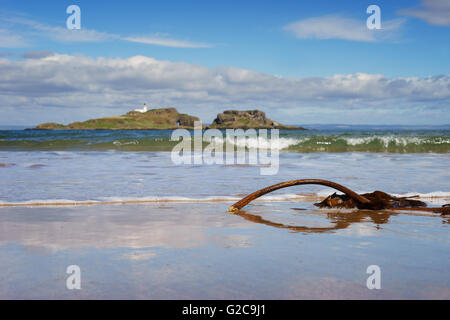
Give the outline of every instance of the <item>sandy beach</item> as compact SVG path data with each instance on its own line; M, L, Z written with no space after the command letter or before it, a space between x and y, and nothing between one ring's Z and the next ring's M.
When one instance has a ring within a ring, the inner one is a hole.
M412 214L393 214L389 212L361 212L351 215L344 211L314 209L309 202L258 202L240 216L225 213L226 203L170 203L52 207L12 207L0 209L0 299L117 299L121 298L146 299L445 299L450 298L450 281L448 273L449 220L436 215ZM81 290L66 290L66 267L74 264L81 267ZM368 290L366 268L374 263L382 269L382 290Z

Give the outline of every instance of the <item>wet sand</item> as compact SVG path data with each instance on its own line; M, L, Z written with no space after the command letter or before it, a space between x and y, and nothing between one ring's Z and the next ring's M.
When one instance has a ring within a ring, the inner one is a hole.
M0 299L101 299L299 299L450 299L450 286L449 219L434 214L322 210L313 209L311 202L281 202L255 202L239 215L232 215L225 212L230 203L225 202L121 204L96 206L20 207L0 207ZM81 290L67 290L66 285L66 267L75 264L81 267ZM378 265L381 269L381 290L369 290L366 286L367 275L366 270L369 265Z

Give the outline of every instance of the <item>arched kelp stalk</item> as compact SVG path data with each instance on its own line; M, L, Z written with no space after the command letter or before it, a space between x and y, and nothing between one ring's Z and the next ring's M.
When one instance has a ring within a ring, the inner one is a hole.
M378 191L361 195L341 185L331 181L319 179L300 179L280 183L264 188L248 195L228 208L227 212L236 213L249 203L254 200L268 193L284 188L299 185L313 184L327 186L335 189L344 193L344 196L333 194L321 202L314 205L321 207L329 207L352 208L375 210L389 209L398 210L414 210L435 212L439 212L443 214L450 214L450 209L447 205L440 208L425 208L426 204L421 201L404 198L394 197L384 192Z

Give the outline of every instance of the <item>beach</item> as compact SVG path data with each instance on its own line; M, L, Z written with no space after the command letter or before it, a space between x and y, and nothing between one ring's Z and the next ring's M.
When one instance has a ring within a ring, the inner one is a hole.
M1 263L0 298L5 299L339 299L446 299L450 298L448 220L434 216L365 212L351 219L348 212L313 210L310 203L284 202L254 205L247 213L265 219L263 223L250 220L251 216L230 215L224 212L225 203L175 203L25 208L1 208L0 259ZM75 264L81 268L81 290L66 290L66 267ZM381 267L381 290L370 290L366 287L367 267L375 264ZM266 221L292 227L306 225L309 229L296 230L270 225ZM309 211L292 210L292 208L303 208Z
M280 149L278 174L265 176L260 174L260 165L241 164L177 165L171 161L170 133L154 131L127 132L95 131L90 132L0 131L0 299L291 299L450 299L449 218L435 213L322 209L317 209L313 204L335 191L322 186L299 186L273 192L253 202L237 215L226 213L227 208L246 194L275 183L295 179L315 178L335 181L360 193L381 190L397 196L416 196L430 206L440 206L450 202L450 132L442 129L367 128L354 130L333 128L321 131L280 133L284 145ZM66 268L75 264L81 269L81 290L68 290ZM368 289L366 282L369 276L366 268L375 264L381 269L381 289Z

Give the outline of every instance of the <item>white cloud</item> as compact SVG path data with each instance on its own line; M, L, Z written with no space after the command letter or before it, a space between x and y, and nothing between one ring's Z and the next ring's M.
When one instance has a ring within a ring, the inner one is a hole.
M152 36L124 36L117 34L96 31L84 28L77 30L70 30L64 27L52 26L28 19L11 17L9 18L2 18L1 20L10 24L23 26L29 28L30 32L23 32L21 36L16 32L9 30L4 30L0 29L0 47L24 47L29 45L29 41L25 41L25 37L34 38L46 38L54 41L63 43L86 42L96 42L94 43L117 40L152 45L176 48L208 48L213 46L211 44L182 40L172 39L167 36L163 37L156 34Z
M434 25L443 26L450 26L450 0L423 0L420 5L413 8L404 9L399 11L399 13L405 15L415 17L425 21L430 24Z
M24 47L28 45L28 43L22 36L13 33L8 30L4 29L0 29L0 48L17 48Z
M2 18L2 20L15 26L19 25L27 27L33 31L31 35L33 37L44 37L59 42L102 42L117 38L117 35L110 34L93 30L84 29L78 30L70 30L64 27L52 26L28 19L13 17ZM25 36L28 32L23 32Z
M199 43L187 41L177 40L172 39L153 36L147 37L139 36L137 37L122 37L121 39L126 41L138 43L154 45L170 47L179 48L210 48L212 45L204 43Z
M382 20L381 26L382 28L378 30L370 30L367 28L365 19L355 19L334 15L327 15L325 16L308 18L306 19L300 20L285 26L283 29L293 33L298 39L338 39L354 41L372 42L395 37L396 33L401 27L404 21L401 19L388 20L386 21Z
M162 61L142 56L127 58L97 58L56 54L39 59L31 59L16 61L0 58L0 107L3 115L38 117L33 122L51 121L59 114L68 115L67 121L80 120L95 116L113 114L135 108L145 102L151 107L171 106L199 115L205 120L211 120L219 110L234 108L259 108L271 114L276 109L276 120L292 123L296 116L302 115L309 119L326 117L341 119L344 115L366 117L371 121L377 113L385 119L391 113L406 120L416 119L420 113L435 115L441 121L448 120L448 106L450 102L450 75L434 76L422 78L388 78L382 75L361 73L323 77L297 78L284 78L233 67L210 68L181 62ZM121 110L110 111L110 107Z

